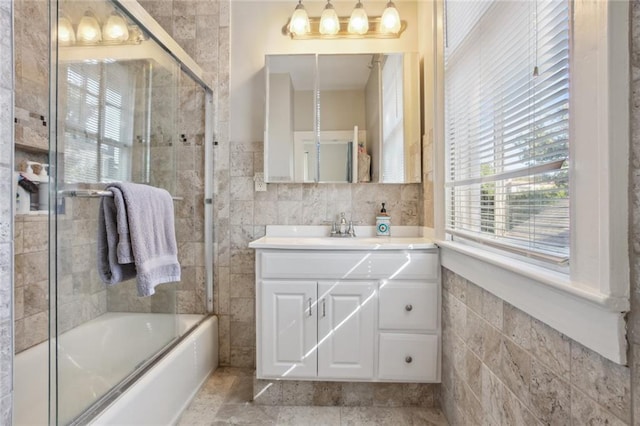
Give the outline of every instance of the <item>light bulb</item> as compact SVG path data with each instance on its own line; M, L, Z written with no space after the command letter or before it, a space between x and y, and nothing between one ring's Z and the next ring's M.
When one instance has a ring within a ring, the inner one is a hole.
M359 34L361 35L366 34L369 28L368 18L365 10L361 2L358 1L351 15L349 22L348 28L348 32L354 34Z
M102 31L105 41L116 42L123 42L128 40L129 36L128 26L124 18L119 14L115 11L113 11L107 20L103 27Z
M72 45L76 39L72 24L68 18L61 16L58 20L58 40L59 44L65 46Z
M310 32L310 24L308 15L303 5L302 4L302 0L299 0L299 2L295 9L290 21L289 27L289 31L294 34L300 36L304 35Z
M78 42L85 44L96 44L102 40L102 36L99 24L95 16L91 11L87 11L80 21L78 25L76 39L77 37Z
M330 2L330 0L328 0L324 10L321 15L320 26L320 33L324 35L333 35L337 34L340 28L339 21L337 14L333 6Z
M400 31L401 27L401 23L398 11L393 2L389 1L382 15L381 20L381 29L383 33L391 33L396 34Z

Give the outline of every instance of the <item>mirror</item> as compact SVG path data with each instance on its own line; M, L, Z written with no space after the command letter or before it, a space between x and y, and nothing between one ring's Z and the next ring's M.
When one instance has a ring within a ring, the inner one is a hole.
M418 55L414 53L392 53L388 54L267 55L265 68L267 94L265 132L265 182L344 182L415 183L421 181L421 159Z

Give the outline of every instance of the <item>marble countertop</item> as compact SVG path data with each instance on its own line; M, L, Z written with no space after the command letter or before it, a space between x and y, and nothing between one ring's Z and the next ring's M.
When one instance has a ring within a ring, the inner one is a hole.
M357 237L329 237L330 228L323 226L268 226L266 236L251 242L248 247L256 249L284 249L307 250L407 250L430 249L437 248L431 238L423 236L424 232L418 227L403 227L399 226L392 228L392 236L386 237L376 237L374 226L359 226L355 227Z

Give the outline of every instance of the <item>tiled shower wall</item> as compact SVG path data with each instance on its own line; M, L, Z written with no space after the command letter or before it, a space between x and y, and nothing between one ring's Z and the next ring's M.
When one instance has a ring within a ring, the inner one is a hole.
M15 56L13 62L3 60L2 64L13 68L15 73L15 165L24 159L48 162L48 148L49 66L48 3L43 1L15 0L14 5L14 18ZM97 274L87 274L96 267L91 255L95 253L95 228L97 209L81 201L68 200L66 214L60 217L60 278L58 284L60 330L64 331L106 312L106 294L97 279ZM16 353L48 339L48 217L38 215L14 215L14 236L15 274L13 283L14 333L14 348ZM13 176L8 176L8 182L13 181Z
M224 112L229 110L223 106L228 105L228 1L202 0L169 1L165 0L143 0L139 2L147 11L178 43L200 66L204 72L204 79L213 90L214 134L220 145L228 145L228 115L224 119ZM187 122L179 124L178 133L187 135L187 142L181 142L177 150L177 195L184 197L186 201L177 203L176 223L177 235L181 235L179 243L180 262L183 266L183 277L177 292L178 311L184 313L204 313L204 287L205 275L204 242L204 152L204 144L213 141L205 141L200 131L201 125L193 126ZM193 114L197 107L197 102L205 102L202 97L195 96L196 90L194 85L181 94L181 110L188 119L193 119ZM214 224L214 229L206 232L213 232L218 224Z
M174 201L176 236L182 275L180 283L165 284L157 287L153 297L138 298L135 280L112 286L108 290L108 312L135 312L203 314L206 310L204 239L204 104L205 100L204 91L188 76L181 72L175 81L169 73L163 73L159 81L154 80L155 93L163 93L152 98L152 117L150 149L150 184L167 189L173 195L182 199ZM179 87L175 103L170 94L176 83ZM141 171L134 168L134 180L139 181L143 179Z
M441 392L441 405L450 424L566 424L631 425L640 423L640 2L634 0L630 3L631 23L631 145L629 201L630 225L631 311L628 317L629 367L615 364L554 330L463 278L445 270L443 274L443 380Z
M13 74L11 69L13 62L13 21L12 2L8 0L0 0L0 424L11 424L11 411L13 396L12 384L13 338L12 309L13 263L13 221L12 200L14 193L12 186L13 161Z
M40 0L14 0L14 11L15 26L14 28L15 46L15 115L17 119L15 126L15 143L19 146L35 147L45 152L49 149L48 136L49 129L46 123L49 107L49 63L48 59L49 45L49 36L48 31L49 19L48 2ZM33 158L25 153L24 158Z
M58 220L59 243L57 296L58 304L58 320L59 332L63 332L92 319L106 312L106 291L97 274L95 255L98 203L89 199L74 199L67 202L65 215L60 215ZM18 353L48 339L49 329L49 298L48 267L49 263L48 228L48 215L17 215L14 220L15 274L14 288L15 352Z

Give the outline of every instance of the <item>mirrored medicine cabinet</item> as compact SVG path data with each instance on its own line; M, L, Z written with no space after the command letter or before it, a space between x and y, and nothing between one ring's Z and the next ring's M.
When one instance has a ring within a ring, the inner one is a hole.
M265 181L274 183L299 182L342 183L346 182L405 183L417 183L421 181L420 99L418 54L414 53L387 53L383 54L317 54L267 55L265 63L266 89L265 139L264 162Z

